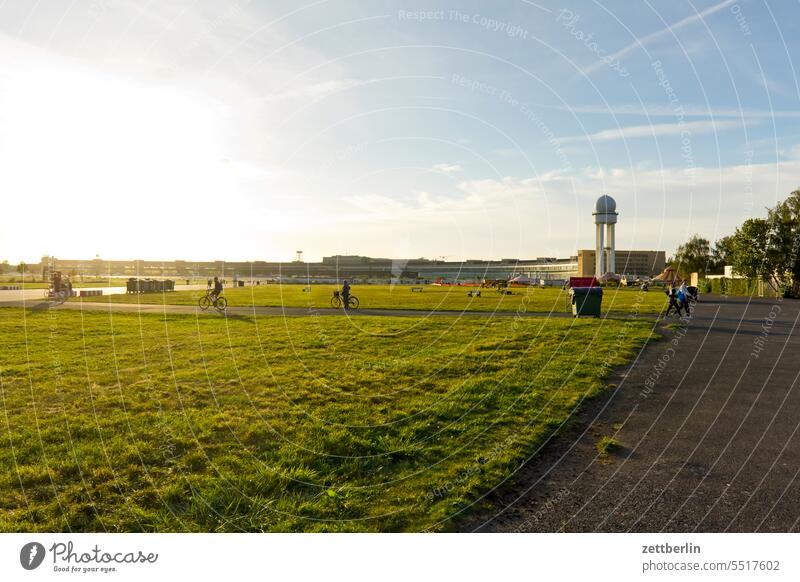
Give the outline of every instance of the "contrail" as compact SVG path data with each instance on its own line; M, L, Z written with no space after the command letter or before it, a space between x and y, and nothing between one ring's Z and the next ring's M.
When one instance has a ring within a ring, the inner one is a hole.
M725 0L699 13L687 17L673 24L669 25L665 28L649 34L633 42L601 61L596 62L581 70L583 74L588 75L605 66L606 62L612 62L625 54L638 47L642 47L664 34L668 32L677 30L713 14L726 7L736 2L738 0Z

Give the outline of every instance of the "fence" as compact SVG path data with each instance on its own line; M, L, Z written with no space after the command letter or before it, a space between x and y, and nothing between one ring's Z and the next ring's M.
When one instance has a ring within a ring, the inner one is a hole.
M175 282L171 280L164 280L142 279L130 278L127 282L126 287L127 293L148 293L174 291Z

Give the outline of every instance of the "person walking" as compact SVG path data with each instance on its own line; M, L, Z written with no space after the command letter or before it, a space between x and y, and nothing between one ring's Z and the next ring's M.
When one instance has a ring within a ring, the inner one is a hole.
M669 287L671 288L665 289L665 294L668 296L669 302L667 310L665 314L665 318L670 316L671 309L674 309L677 313L679 317L682 317L682 304L678 302L677 291L674 287Z
M690 317L690 296L688 288L685 282L686 281L682 281L677 293L680 303L684 310L687 317Z

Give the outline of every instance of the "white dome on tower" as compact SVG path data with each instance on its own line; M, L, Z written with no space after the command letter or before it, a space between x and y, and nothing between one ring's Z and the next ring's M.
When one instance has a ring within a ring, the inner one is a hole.
M607 195L602 195L597 200L595 206L595 210L593 214L594 218L596 224L612 224L617 222L618 213L616 211L616 203L614 199Z
M616 273L615 240L615 229L618 218L615 199L607 195L602 195L597 199L593 215L596 228L595 269L595 276L599 279L610 273Z
M616 212L616 204L615 200L611 197L607 195L603 195L598 198L595 207L595 213L600 214L612 214Z

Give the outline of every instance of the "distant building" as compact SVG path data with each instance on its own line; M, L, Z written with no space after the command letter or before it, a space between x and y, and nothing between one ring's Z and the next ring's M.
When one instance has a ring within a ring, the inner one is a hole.
M240 279L259 278L307 279L312 278L411 279L434 280L438 278L466 281L489 279L506 279L516 275L523 275L537 280L562 281L572 276L594 276L595 250L580 250L575 256L560 259L549 257L530 259L517 259L449 261L419 258L404 260L347 255L325 256L321 262L209 261L202 262L188 261L104 260L100 259L78 260L43 257L40 266L85 276L159 277L164 276L195 277L203 278L217 275L236 276ZM625 251L616 250L616 264L618 273L642 276L648 276L662 272L665 265L664 251Z
M618 275L631 275L641 277L650 277L660 274L666 266L666 257L664 251L640 250L615 250L615 270ZM578 250L577 265L577 276L587 277L594 276L596 271L596 250Z

